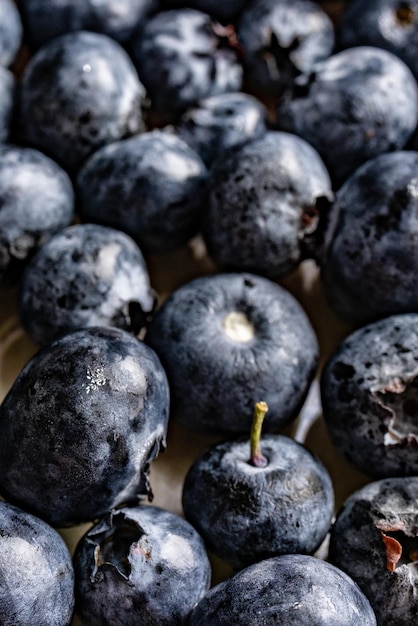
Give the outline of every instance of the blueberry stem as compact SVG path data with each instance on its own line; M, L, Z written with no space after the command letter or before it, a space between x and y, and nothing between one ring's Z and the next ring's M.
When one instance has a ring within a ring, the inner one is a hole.
M250 457L250 462L253 466L262 468L267 466L269 460L262 454L260 442L262 426L266 414L268 410L268 406L266 402L262 401L255 404L254 414L251 428L250 441L251 454Z

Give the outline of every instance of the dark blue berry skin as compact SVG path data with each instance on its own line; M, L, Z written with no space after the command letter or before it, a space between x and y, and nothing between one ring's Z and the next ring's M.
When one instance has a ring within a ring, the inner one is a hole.
M61 335L78 329L95 326L114 326L138 334L147 324L155 308L156 296L150 285L150 280L146 263L140 249L130 237L115 229L92 224L73 225L62 230L51 238L28 263L21 281L19 296L19 317L24 329L36 344L45 344Z
M351 463L366 474L377 477L415 475L418 471L418 425L416 415L418 400L418 314L407 314L388 317L363 327L350 334L327 360L321 374L321 391L324 419L331 438L338 451Z
M0 146L0 283L10 283L19 278L22 270L34 253L53 235L63 228L68 226L74 220L74 190L70 179L67 174L59 165L39 151L30 148L4 144Z
M321 258L321 278L329 304L341 318L356 325L361 325L391 314L418 311L418 287L416 270L418 263L418 186L416 174L418 166L418 151L397 151L373 158L357 169L339 190L328 217L329 221Z
M190 8L163 11L149 18L132 42L132 57L137 68L140 79L146 89L151 101L151 107L156 119L167 121L176 120L179 115L202 98L221 93L240 90L242 83L242 68L232 43L229 39L230 29L224 29L206 13Z
M7 142L10 137L13 117L16 105L16 80L13 74L6 68L0 66L0 143Z
M300 555L283 555L270 558L248 567L210 590L193 611L189 622L190 626L249 626L275 626L280 623L289 626L352 626L356 624L364 626L376 626L376 619L369 602L356 584L343 572L329 563L312 556Z
M256 139L233 151L212 170L208 183L208 203L203 222L202 231L209 255L219 269L227 271L249 271L275 279L283 277L297 268L301 261L313 255L320 214L326 210L333 196L330 178L322 160L314 148L298 136L276 131L268 131L261 138Z
M112 0L64 0L20 0L20 6L29 42L32 48L37 48L58 36L71 32L83 30L104 33L125 46L135 30L156 6L156 0L120 0L116 3Z
M190 7L204 12L209 14L221 22L225 24L235 23L244 8L249 4L250 0L224 0L220 3L219 0L160 0L161 5L166 8Z
M211 167L219 158L223 158L228 150L241 146L251 140L261 137L267 131L267 111L260 101L248 94L241 92L232 92L214 96L200 100L195 107L190 108L182 116L175 129L178 135L193 147L200 155L207 166Z
M115 41L105 35L83 31L57 37L36 52L26 66L22 78L20 116L22 141L40 149L54 158L73 174L85 159L101 146L134 134L143 129L142 106L145 94L134 67L125 50Z
M172 416L192 429L214 433L249 433L255 404L262 398L270 407L263 426L266 431L277 431L289 424L297 415L303 403L316 369L318 354L317 340L306 314L290 293L268 279L253 275L236 273L208 276L195 279L177 289L163 304L149 325L145 339L160 357L170 382L172 402Z
M160 508L152 506L137 506L111 512L98 521L79 541L74 556L76 587L76 611L85 626L137 626L176 625L185 624L189 613L209 589L211 574L210 565L202 539L189 523L179 516Z
M261 452L267 460L266 467L256 467L250 460L250 439L232 440L214 445L195 460L185 478L182 499L185 517L194 526L205 541L208 549L236 569L240 569L266 558L282 554L294 553L313 554L322 542L329 530L334 512L334 499L332 483L327 471L320 461L306 448L288 437L272 434L261 438Z
M15 2L12 0L0 0L0 66L9 67L15 59L22 43L23 35L23 28L20 14Z
M56 526L66 526L96 518L112 508L134 501L150 493L148 478L149 465L164 446L169 408L169 394L166 375L155 353L131 334L119 329L107 327L96 327L70 333L44 347L23 368L0 407L0 490L5 497Z
M373 157L386 152L401 149L406 143L416 126L418 117L418 88L414 76L402 60L388 51L370 46L359 46L342 51L317 64L312 74L302 75L299 80L299 88L290 99L282 101L277 110L277 127L301 136L315 147L324 160L332 176L335 186L339 186L359 166Z
M243 64L246 87L261 97L277 99L292 88L294 80L301 72L306 73L311 71L317 62L328 57L334 49L334 28L330 19L321 7L308 0L253 0L242 12L237 25L237 35L239 44L243 51Z
M117 228L129 234L146 253L158 253L185 245L199 231L203 201L203 191L207 178L207 169L197 152L175 134L154 130L103 147L90 157L81 169L77 179L77 188L80 202L79 209L82 219L103 224Z
M40 519L6 502L0 502L0 607L1 625L6 626L33 626L38 623L47 626L70 626L74 608L74 574L71 556L64 541L57 531Z
M375 612L379 626L409 626L416 623L418 612L418 566L417 561L418 539L418 477L401 478L391 477L367 484L350 496L339 511L330 535L329 556L330 561L354 579L368 598Z

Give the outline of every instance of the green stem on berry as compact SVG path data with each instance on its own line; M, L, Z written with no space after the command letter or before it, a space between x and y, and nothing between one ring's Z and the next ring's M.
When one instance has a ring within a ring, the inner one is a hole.
M268 410L268 406L266 402L262 401L255 404L255 407L250 436L250 447L251 449L250 462L253 466L261 468L268 466L268 459L262 454L260 441L261 439L261 433L263 421Z

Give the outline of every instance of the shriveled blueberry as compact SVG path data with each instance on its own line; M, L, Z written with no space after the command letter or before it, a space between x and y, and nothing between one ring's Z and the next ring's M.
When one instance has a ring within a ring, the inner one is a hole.
M350 334L328 359L322 371L321 380L321 390L324 419L332 440L338 450L353 464L368 475L379 477L413 475L418 473L418 313L391 316L363 327Z
M317 64L311 74L304 73L299 79L299 88L290 99L282 101L277 110L277 125L279 129L296 133L313 145L323 158L334 180L335 185L339 186L355 169L369 159L380 154L402 148L416 127L418 116L418 87L413 74L402 60L391 52L371 46L359 46L342 51Z
M189 523L179 516L160 508L152 506L127 507L111 512L97 522L79 541L74 556L76 587L76 612L87 626L135 626L139 624L146 626L154 626L158 624L185 625L188 615L209 588L211 573L210 565L202 539Z
M2 501L0 507L0 608L1 622L3 626L32 626L40 624L44 626L69 626L72 622L74 606L74 574L71 556L64 541L58 532L42 520L12 505Z
M172 293L157 312L149 326L145 339L160 357L169 379L172 397L172 416L193 429L216 433L237 433L248 434L252 420L254 405L262 397L269 406L264 428L270 432L282 429L296 417L303 403L316 370L318 354L317 339L304 310L289 292L270 280L251 274L230 273L197 278L185 284Z
M307 448L288 437L273 434L262 437L257 446L252 445L256 433L252 433L251 444L249 439L231 440L216 444L201 454L193 463L186 475L183 488L182 499L185 517L194 526L205 541L209 551L216 555L237 569L276 555L292 553L313 554L324 539L330 527L334 511L334 498L331 480L325 467ZM256 414L262 410L261 402L256 405Z
M218 0L160 0L160 3L166 8L176 8L188 6L207 13L214 17L223 23L234 23L244 8L251 0L224 0L221 2Z
M82 219L108 225L120 229L133 237L144 251L153 253L176 248L186 244L198 231L201 219L203 201L202 196L207 177L206 167L197 152L175 134L154 130L106 146L94 153L80 170L77 182L80 204L79 208Z
M133 502L150 493L148 478L149 465L164 446L169 408L169 393L166 375L156 355L150 348L126 331L108 327L96 327L70 333L44 347L23 368L0 407L0 491L7 499L38 515L55 526L64 526L94 519L114 507Z
M276 279L284 276L295 270L302 260L315 254L316 236L320 215L326 211L332 198L331 182L323 161L315 150L304 140L294 135L276 131L268 131L261 138L255 139L236 149L220 162L211 173L208 183L208 204L203 223L203 235L209 254L217 267L223 270L250 271Z
M193 611L190 620L190 626L249 626L275 626L280 623L289 626L352 626L356 624L364 626L376 626L376 618L368 600L354 581L343 572L331 564L312 556L302 555L283 555L270 558L248 567L210 590Z
M137 334L146 326L152 315L157 298L151 287L147 266L141 251L131 238L118 230L94 224L79 224L63 229L50 239L27 265L21 281L19 297L19 316L24 329L35 343L44 344L67 332L91 326L115 326Z
M416 623L418 612L418 476L406 478L391 477L370 483L357 491L347 499L338 514L331 532L329 551L329 560L344 571L355 580L369 600L375 612L378 624L382 626L410 626Z
M237 35L239 44L243 49L243 60L245 84L249 89L264 98L278 98L285 92L292 90L294 80L301 72L306 73L311 71L317 62L329 56L334 48L334 27L329 17L321 7L309 0L253 0L242 12L237 25Z
M321 261L321 278L329 304L346 321L359 325L393 314L418 310L418 285L416 280L418 263L418 151L396 151L371 159L357 169L339 190L328 217L329 221Z
M45 243L53 234L72 223L74 216L74 192L72 184L67 174L59 165L39 151L30 148L13 145L0 145L0 281L5 283L13 281L36 250Z
M0 66L9 67L15 59L22 43L23 35L23 28L20 14L15 2L12 0L0 0Z
M7 142L10 137L13 118L16 102L16 80L12 72L0 65L0 142Z
M59 36L46 44L34 54L26 66L22 78L20 116L22 139L48 154L73 173L90 154L102 146L138 132L143 129L142 106L146 94L129 56L119 44L106 35L84 31Z
M175 120L186 108L195 104L199 99L224 92L240 90L242 82L242 68L234 48L235 42L232 29L223 27L206 13L190 8L162 11L147 19L132 43L132 55L140 78L150 97L152 110L157 118L166 121Z
M217 95L200 100L195 107L188 109L182 116L176 126L176 131L179 136L190 144L200 155L209 168L219 158L223 158L227 150L243 145L251 140L262 136L267 131L267 111L260 101L248 94L241 92L232 92Z
M20 0L20 6L30 45L35 49L54 38L69 32L84 30L102 33L108 35L122 44L127 43L135 30L156 6L156 0L118 0L115 4L113 0L55 0L49 0L46 4L45 0Z

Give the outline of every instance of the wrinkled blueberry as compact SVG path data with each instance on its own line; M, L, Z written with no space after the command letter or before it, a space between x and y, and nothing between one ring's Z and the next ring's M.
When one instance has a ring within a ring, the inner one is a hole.
M74 217L74 190L68 175L60 166L40 152L30 148L11 145L0 145L0 282L11 283L16 278L35 251L41 246L54 234L71 223Z
M151 492L147 477L150 463L164 446L169 408L169 395L166 375L156 355L150 348L126 331L108 327L96 327L70 333L42 348L21 371L0 407L0 491L7 499L38 515L55 526L65 526L94 519L112 508L138 499Z
M274 626L281 624L288 626L376 626L376 619L369 602L356 584L343 572L331 564L312 556L300 555L283 555L264 560L245 569L211 589L192 612L190 626L254 626Z
M203 222L203 234L208 252L217 267L224 270L249 271L277 279L295 270L302 260L314 254L315 240L320 214L326 210L332 197L331 182L327 171L318 153L304 140L294 135L276 131L269 131L260 138L254 140L235 150L219 163L211 173L208 183L208 205Z
M151 287L147 266L141 251L131 238L115 229L92 224L71 226L59 232L48 241L28 264L22 278L19 297L19 316L24 329L35 343L44 344L67 332L91 326L115 326L137 334L146 326L154 309L156 297Z
M301 75L298 89L289 100L284 100L277 109L277 125L279 129L296 133L312 144L323 158L337 186L341 184L356 168L369 159L382 153L402 148L416 127L418 116L418 90L415 78L403 61L392 53L385 50L369 46L359 46L342 51L317 64L312 73Z
M339 512L331 533L329 549L329 559L355 580L369 600L374 610L379 626L410 626L416 623L418 612L418 504L418 477L401 478L391 477L370 483L357 491L348 498Z
M0 67L0 142L7 142L9 139L11 134L11 130L16 101L16 81L14 75L7 69L1 66Z
M15 2L12 0L0 0L0 66L8 67L12 64L16 57L21 45L23 37L23 28L20 14Z
M317 340L306 314L297 301L283 288L269 280L254 274L220 274L195 279L177 289L165 301L149 325L145 339L160 357L168 376L171 388L173 417L193 429L216 433L249 433L255 404L262 398L269 406L264 428L268 431L280 430L294 419L301 408L316 369L318 354Z
M330 19L320 6L308 0L254 0L242 11L237 27L238 44L243 48L243 59L245 86L262 97L279 97L285 92L292 89L294 80L301 72L306 73L311 71L317 62L330 56L334 45L334 28Z
M84 30L98 32L108 35L124 45L130 38L135 30L156 5L156 0L118 0L115 4L113 0L50 0L20 0L20 5L29 41L31 46L37 48L54 38L69 32Z
M177 134L194 148L209 168L217 159L222 158L227 150L243 145L251 140L262 136L267 130L267 110L257 99L250 95L242 92L232 92L214 96L200 100L195 107L188 109L181 117L176 127Z
M202 212L202 195L207 176L207 170L199 155L177 135L155 130L108 145L95 152L80 170L77 183L80 202L79 208L82 219L112 226L125 232L134 238L145 252L159 252L179 247L187 243L198 231Z
M418 396L418 314L394 315L370 324L352 333L345 339L328 359L322 371L321 380L321 390L324 419L334 445L350 462L368 475L379 477L413 475L418 473L418 423L417 418Z
M74 556L76 587L76 611L87 626L126 626L168 624L175 626L186 623L187 616L209 588L211 572L203 541L191 525L179 516L154 506L139 506L112 511L97 522L79 541Z
M222 26L205 13L191 8L162 11L148 19L132 43L132 55L140 78L150 97L152 110L159 119L167 120L174 119L187 108L195 104L199 99L225 92L240 90L242 81L242 68L234 48L234 39L230 29Z
M80 31L58 37L46 44L33 55L26 66L22 78L20 116L22 140L42 150L54 158L68 170L74 172L91 153L102 146L140 131L143 126L142 110L145 94L134 67L126 52L117 42L102 34Z
M185 517L194 526L205 541L209 550L238 570L266 558L281 554L294 553L312 554L320 545L328 532L334 512L334 500L332 483L327 471L320 461L306 448L288 437L271 434L261 438L261 453L265 462L256 467L251 455L250 440L232 440L214 445L198 457L189 469L184 482L182 501Z
M214 17L223 23L234 23L237 19L244 8L251 0L224 0L221 2L218 0L160 0L161 4L166 8L176 8L188 6L207 13Z
M67 626L71 624L74 606L74 574L71 556L65 543L57 531L40 519L6 502L0 502L0 605L1 625L6 626L32 626L40 624L44 626Z
M321 263L321 278L329 304L344 320L356 324L363 324L387 315L418 310L418 286L416 278L418 263L418 152L397 151L373 158L358 168L339 190L328 217L329 225L326 234Z

